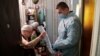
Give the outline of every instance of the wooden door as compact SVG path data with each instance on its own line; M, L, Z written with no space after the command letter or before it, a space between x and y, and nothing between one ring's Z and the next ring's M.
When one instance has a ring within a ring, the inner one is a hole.
M19 42L21 41L20 32L20 24L19 11L18 4L18 0L0 0L0 56L23 56L23 51L21 50L19 46Z

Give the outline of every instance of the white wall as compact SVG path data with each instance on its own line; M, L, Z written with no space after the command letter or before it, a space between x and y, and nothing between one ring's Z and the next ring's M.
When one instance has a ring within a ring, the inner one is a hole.
M94 23L93 28L92 39L91 43L92 41L91 46L90 56L100 56L100 8L99 3L100 5L100 0L95 0L95 9L94 13L95 11L94 18Z
M23 5L22 4L22 0L19 0L19 8L20 18L21 26L22 26L26 23L25 20L26 22L25 10L26 7Z

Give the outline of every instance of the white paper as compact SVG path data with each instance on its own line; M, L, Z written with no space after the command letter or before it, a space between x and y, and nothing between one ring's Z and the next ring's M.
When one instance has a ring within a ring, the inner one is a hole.
M46 42L46 44L48 49L51 54L54 54L54 49L53 51L52 46L50 40L48 36L48 35L47 33L44 39ZM45 32L45 31L43 26L39 26L38 29L40 32Z

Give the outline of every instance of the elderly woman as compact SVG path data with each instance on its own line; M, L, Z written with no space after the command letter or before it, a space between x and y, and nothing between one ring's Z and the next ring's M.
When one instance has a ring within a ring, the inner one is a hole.
M32 26L30 25L24 25L24 27L23 25L21 29L22 39L22 44L21 44L23 47L25 54L24 52L24 56L35 56L34 48L38 42L42 40L45 36L45 32L42 32L39 36L32 40L31 41L31 37L33 32L34 31Z

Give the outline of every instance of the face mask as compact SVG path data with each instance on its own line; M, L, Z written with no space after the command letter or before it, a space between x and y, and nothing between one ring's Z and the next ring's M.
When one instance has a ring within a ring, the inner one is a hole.
M62 19L63 17L63 19L67 17L66 15L60 14L59 13L59 18Z

